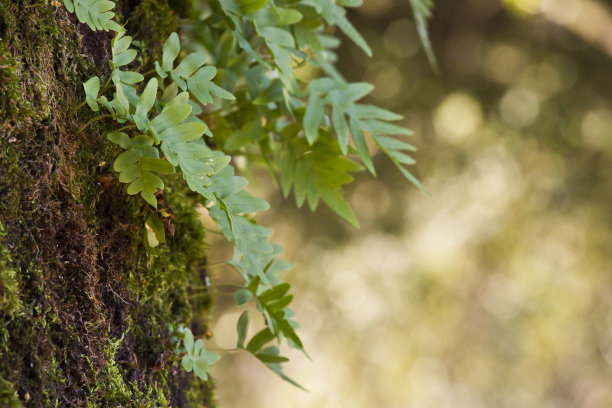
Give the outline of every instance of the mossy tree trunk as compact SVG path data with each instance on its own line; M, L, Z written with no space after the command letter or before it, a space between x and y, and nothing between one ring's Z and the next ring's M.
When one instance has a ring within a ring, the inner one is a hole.
M151 254L144 246L143 201L127 196L114 175L111 164L117 152L104 138L114 124L101 120L79 132L81 126L96 115L87 108L76 109L84 97L81 83L95 74L106 80L109 68L111 34L91 31L57 2L34 0L0 0L0 407L104 407L211 406L211 386L180 369L174 349L176 345L173 329L180 324L191 325L195 334L202 334L211 300L206 294L190 297L190 285L206 286L203 250L204 236L195 208L196 199L181 191L180 183L169 180L165 197L159 196L160 207L174 213L169 229L175 234ZM162 39L178 28L178 2L166 0L117 1L118 22L127 22L128 32L144 46L142 65L147 66L160 52Z

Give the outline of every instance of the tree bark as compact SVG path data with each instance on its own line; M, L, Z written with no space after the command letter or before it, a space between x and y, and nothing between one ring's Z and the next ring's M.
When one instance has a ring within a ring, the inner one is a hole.
M175 330L179 324L189 325L197 336L206 330L206 319L211 303L209 291L190 298L190 286L207 287L203 229L195 209L197 199L182 191L178 180L168 180L167 197L159 196L159 207L174 215L166 218L168 231L175 234L153 252L145 246L144 216L152 210L141 199L127 196L112 170L112 161L118 152L104 137L115 126L111 121L99 120L80 132L80 127L96 115L86 107L77 108L84 99L82 83L95 74L105 81L109 71L111 33L91 31L57 2L26 0L0 0L0 407L107 407L212 406L212 386L183 371L173 350L177 346ZM163 38L176 29L183 2L161 0L117 1L118 22L128 22L127 31L144 46L142 66L158 58Z

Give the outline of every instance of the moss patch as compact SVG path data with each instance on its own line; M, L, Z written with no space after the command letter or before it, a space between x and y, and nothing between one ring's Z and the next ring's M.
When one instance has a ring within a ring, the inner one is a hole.
M193 316L198 317L192 327L196 335L204 332L211 299L206 291L192 299L189 286L206 287L203 231L195 211L196 199L181 189L179 180L169 180L162 202L175 216L172 221L173 236L152 251L143 244L144 218L151 210L137 198L127 196L109 166L117 151L105 141L104 134L113 128L112 122L98 122L79 134L77 128L95 115L85 107L76 113L72 112L84 97L81 83L93 75L106 76L110 34L94 32L78 22L64 8L33 1L0 0L0 208L0 385L0 406L51 407L105 407L212 406L211 383L192 382L193 375L183 372L173 351L176 346L173 330L179 324L189 324ZM156 15L160 36L177 28L166 0L120 1L117 6L153 59L162 44L147 36ZM190 383L202 393L198 403L188 404L186 390Z
M14 317L19 313L21 306L19 282L15 270L11 267L10 252L4 241L6 234L1 223L0 226L0 313L10 318ZM0 335L3 334L3 324L0 322Z

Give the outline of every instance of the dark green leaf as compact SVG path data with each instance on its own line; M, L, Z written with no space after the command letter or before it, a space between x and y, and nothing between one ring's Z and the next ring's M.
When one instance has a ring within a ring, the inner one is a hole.
M238 337L237 340L237 345L236 347L240 348L244 348L244 343L247 335L249 320L248 312L244 311L240 316L238 320L236 329Z
M260 353L256 353L255 355L258 359L264 363L281 363L289 361L289 359L288 358L276 355L268 354L261 352Z
M165 241L165 229L163 224L159 218L156 213L152 213L146 218L145 225L147 228L148 236L148 240L149 246L154 247Z
M255 12L265 6L267 2L267 0L240 0L240 11L245 15L251 14Z
M251 299L253 295L252 294L249 290L245 289L239 289L233 293L233 296L234 300L237 305L242 305L246 303Z
M264 328L253 337L249 342L246 347L248 351L254 354L260 350L264 345L271 341L275 338L274 334L267 328Z
M289 283L282 283L284 284L277 285L272 288L265 291L258 296L258 298L262 303L266 303L272 300L280 298L286 294L290 288Z

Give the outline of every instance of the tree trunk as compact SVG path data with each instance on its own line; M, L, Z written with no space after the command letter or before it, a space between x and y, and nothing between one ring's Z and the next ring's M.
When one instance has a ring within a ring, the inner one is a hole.
M127 196L112 170L112 162L118 151L104 137L114 124L100 119L81 131L81 127L96 115L86 107L77 109L84 97L82 82L96 74L106 81L109 71L111 33L91 31L56 1L0 0L0 407L106 407L211 406L211 385L183 371L173 351L176 346L175 329L180 323L191 327L195 335L206 331L206 317L211 304L208 294L190 297L189 285L207 287L203 250L204 232L195 210L196 198L181 192L180 184L169 181L166 191L173 191L172 197L158 197L160 207L175 215L167 226L175 234L152 253L146 248L142 199ZM178 26L179 2L165 0L117 1L118 22L128 22L128 32L145 47L144 60L158 58L163 39Z

